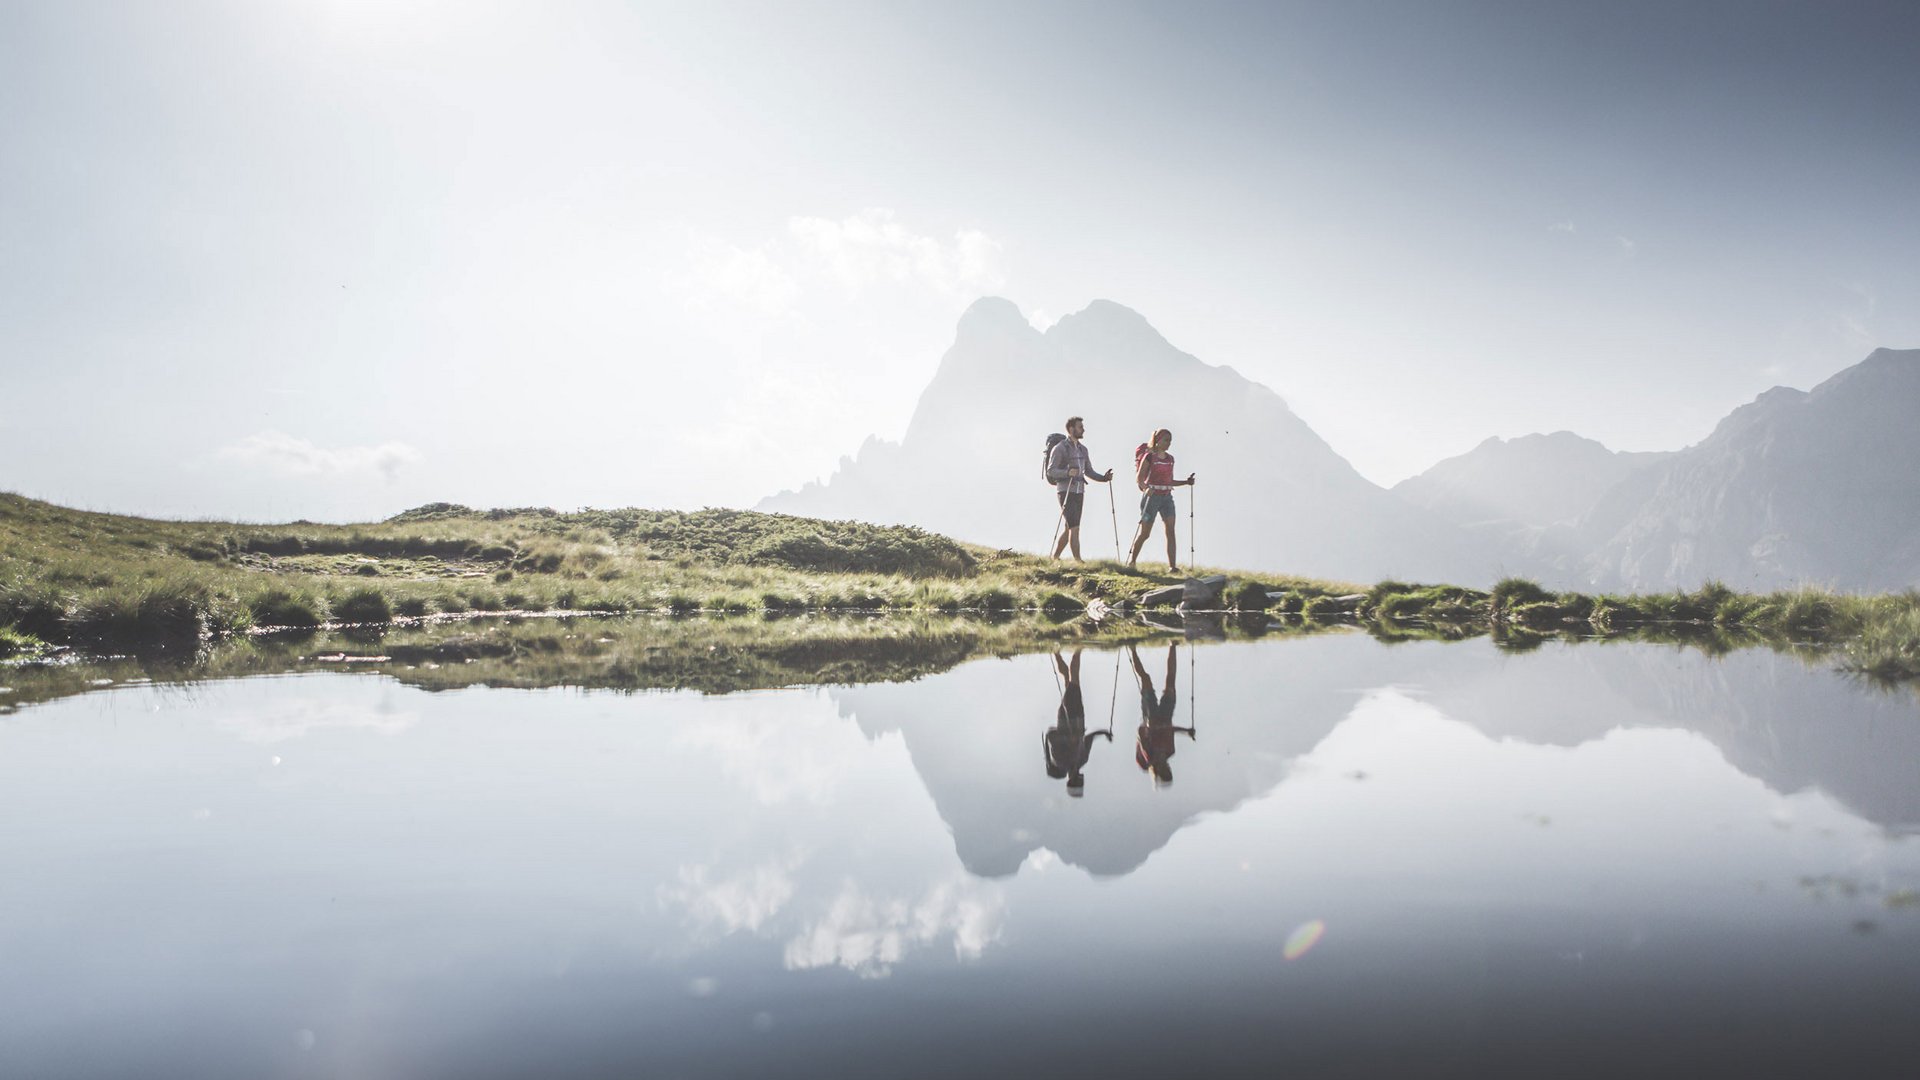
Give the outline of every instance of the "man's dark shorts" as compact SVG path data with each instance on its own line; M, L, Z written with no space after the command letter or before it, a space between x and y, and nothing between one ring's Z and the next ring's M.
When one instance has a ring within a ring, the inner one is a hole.
M1084 500L1084 490L1059 496L1062 505L1064 521L1067 528L1078 528L1081 523L1082 512Z
M1176 505L1172 493L1152 493L1143 496L1141 503L1140 520L1142 524L1150 523L1156 515L1165 519L1173 519L1176 515Z

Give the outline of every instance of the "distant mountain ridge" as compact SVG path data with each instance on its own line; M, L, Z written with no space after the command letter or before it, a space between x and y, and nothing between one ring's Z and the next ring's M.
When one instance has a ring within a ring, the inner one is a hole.
M1920 350L1880 349L1807 392L1778 386L1726 416L1707 439L1629 477L1605 495L1578 524L1586 581L1605 587L1691 586L1712 578L1746 590L1814 583L1849 589L1902 589L1920 584L1920 426Z
M1426 471L1392 487L1395 494L1461 525L1500 520L1538 528L1575 522L1609 490L1632 473L1672 456L1669 452L1616 453L1596 441L1565 431L1506 439L1491 436L1468 453L1442 461Z
M1693 588L1715 579L1741 589L1766 590L1812 584L1855 590L1901 589L1920 585L1920 430L1911 419L1920 409L1920 350L1881 349L1808 391L1777 386L1730 413L1702 442L1672 453L1622 454L1568 432L1490 441L1395 486L1396 493L1483 537L1544 580L1562 587L1646 590Z
M1200 486L1180 493L1179 546L1185 562L1191 509L1197 522L1197 555L1201 564L1280 569L1316 576L1368 581L1392 575L1487 583L1500 568L1444 521L1366 480L1269 389L1226 367L1208 365L1174 347L1137 313L1103 299L1039 332L1005 299L986 298L970 306L899 443L870 439L827 480L762 500L761 510L911 524L993 545L1038 550L1046 545L1058 517L1054 495L1040 477L1041 441L1070 415L1085 415L1093 466L1117 470L1112 494L1121 545L1128 544L1137 520L1138 493L1131 480L1134 447L1158 426L1173 429L1178 473L1197 472ZM1108 494L1096 483L1088 498L1082 548L1089 557L1113 556L1115 524L1102 520ZM1142 553L1143 561L1164 561L1164 543L1157 534Z
M1506 575L1529 576L1557 588L1648 590L1692 588L1714 579L1746 590L1817 584L1857 590L1920 587L1920 424L1920 350L1880 350L1809 391L1775 388L1733 411L1705 441L1675 452L1621 453L1568 431L1487 441L1387 490L1365 479L1268 388L1226 367L1209 365L1171 345L1139 313L1100 299L1041 333L1008 300L985 297L968 308L900 443L869 438L829 479L763 499L762 510L915 525L988 545L1042 550L1058 518L1051 490L1039 479L1042 439L1074 414L1086 416L1093 465L1116 470L1113 525L1099 521L1107 493L1092 484L1083 529L1083 552L1098 559L1129 541L1137 519L1131 450L1156 426L1173 429L1178 471L1199 473L1199 488L1181 493L1180 554L1185 559L1194 520L1200 563L1367 582L1390 577L1485 586ZM1156 535L1142 552L1143 562L1164 560L1164 542Z

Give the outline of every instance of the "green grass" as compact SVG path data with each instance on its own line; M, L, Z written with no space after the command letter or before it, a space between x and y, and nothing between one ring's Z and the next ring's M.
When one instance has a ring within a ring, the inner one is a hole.
M170 522L76 511L13 495L0 497L0 624L47 643L157 643L201 639L245 629L309 629L332 622L381 623L394 618L495 611L728 612L831 610L943 611L1008 610L1091 599L1035 574L1047 565L1035 558L973 547L922 530L724 510L681 512L626 510L561 514L541 509L476 511L440 503L378 523L344 526Z
M1911 592L1903 597L1905 604L1888 603L1865 619L1859 630L1843 648L1842 666L1880 681L1891 682L1920 679L1920 603Z
M175 647L239 633L509 612L794 614L802 611L1004 615L1025 610L1065 622L1096 598L1125 609L1149 590L1184 579L1103 562L1071 563L973 546L917 529L739 511L475 509L434 503L381 522L346 526L168 522L79 511L0 493L0 627L35 646ZM1526 648L1552 637L1626 636L1685 642L1710 651L1764 644L1778 648L1845 649L1847 666L1883 678L1920 678L1920 594L1870 597L1812 589L1745 595L1716 582L1690 592L1620 595L1558 593L1525 579L1507 578L1488 590L1384 580L1370 587L1288 575L1230 573L1229 606L1294 625L1342 622L1363 625L1384 640L1449 639L1490 633L1503 648Z
M54 652L54 647L31 634L20 631L12 627L0 626L0 659L36 659Z
M352 590L331 604L332 614L338 621L355 624L384 623L391 621L394 614L392 605L385 593L378 589L363 587Z

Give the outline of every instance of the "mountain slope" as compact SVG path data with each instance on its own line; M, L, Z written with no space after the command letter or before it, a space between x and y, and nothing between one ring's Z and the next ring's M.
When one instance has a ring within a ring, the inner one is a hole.
M1714 578L1743 590L1819 582L1849 589L1899 589L1920 584L1920 426L1913 421L1920 404L1920 350L1880 350L1807 392L1777 387L1730 414L1706 440L1631 476L1610 491L1579 524L1587 581L1605 587L1689 587Z
M1493 436L1465 454L1444 460L1424 472L1392 487L1395 494L1461 525L1501 520L1538 528L1575 521L1593 507L1606 492L1629 475L1670 456L1665 453L1624 453L1611 451L1599 442L1565 431L1548 434L1531 434L1508 440Z
M1408 505L1359 475L1271 391L1228 368L1208 365L1172 346L1133 310L1100 300L1040 334L1009 301L988 297L970 307L899 444L870 440L826 482L767 498L759 507L779 512L913 524L989 544L1035 550L1047 544L1058 515L1051 489L1039 479L1043 438L1075 414L1086 416L1093 465L1117 470L1114 497L1121 545L1127 544L1137 520L1138 494L1131 481L1132 450L1157 426L1174 430L1178 472L1199 474L1198 490L1180 493L1180 554L1185 560L1190 519L1197 521L1197 556L1202 563L1363 580L1397 576L1484 583L1499 573L1498 560L1474 552L1459 532L1421 508ZM1083 529L1083 549L1090 558L1114 554L1114 526L1102 520L1107 494L1094 484ZM1164 544L1157 534L1142 553L1143 561L1164 559Z

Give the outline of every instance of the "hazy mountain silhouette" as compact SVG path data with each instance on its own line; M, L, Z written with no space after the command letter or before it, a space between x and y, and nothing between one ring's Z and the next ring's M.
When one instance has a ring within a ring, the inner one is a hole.
M1508 440L1492 436L1468 453L1441 461L1429 469L1392 487L1395 494L1461 525L1472 525L1498 521L1540 527L1573 523L1591 510L1605 493L1634 472L1671 457L1671 452L1633 453L1611 451L1598 442L1565 430L1549 434L1531 434Z
M1601 587L1691 587L1713 578L1746 590L1821 583L1852 589L1908 588L1920 583L1920 424L1920 350L1879 350L1807 392L1778 386L1727 416L1707 439L1629 476L1604 495L1577 527L1586 580Z
M1048 543L1058 513L1052 490L1040 479L1042 440L1075 413L1087 417L1087 441L1096 469L1115 468L1120 540L1126 544L1137 518L1138 492L1130 480L1134 447L1159 426L1172 428L1179 473L1197 472L1197 554L1201 563L1369 581L1390 575L1486 584L1504 567L1444 521L1364 479L1267 388L1226 367L1210 366L1172 346L1135 311L1101 300L1040 333L1005 299L985 298L971 305L899 444L870 439L826 481L765 499L759 509L812 516L913 524L989 545L1038 550ZM1083 530L1084 550L1091 558L1114 553L1113 527L1103 519L1107 493L1094 484ZM1188 546L1188 493L1181 492L1181 559ZM1165 547L1156 535L1141 557L1163 559Z

